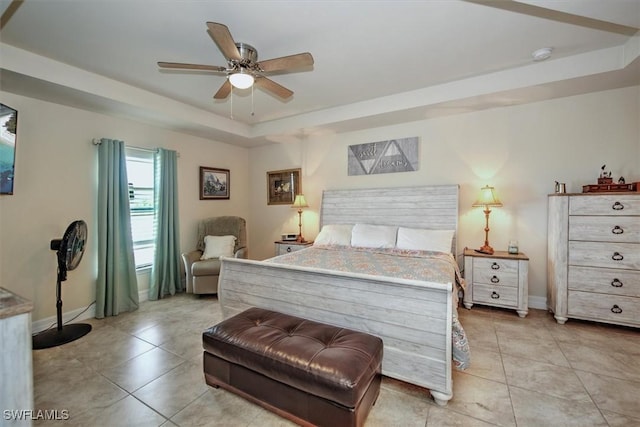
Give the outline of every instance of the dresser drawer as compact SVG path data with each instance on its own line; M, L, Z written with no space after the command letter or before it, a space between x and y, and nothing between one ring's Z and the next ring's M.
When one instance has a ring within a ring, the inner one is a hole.
M568 296L568 315L588 319L609 321L613 323L622 324L635 325L640 326L640 298L575 291L569 291Z
M640 243L640 216L571 216L569 219L569 240L599 241L604 242L617 242Z
M585 267L570 266L568 273L568 289L588 292L594 292L635 297L640 297L640 271L616 269Z
M617 195L610 195L584 196L574 196L570 198L569 209L569 215L640 215L640 195L625 194Z
M569 264L582 266L593 267L616 268L625 269L640 270L640 244L626 243L582 242L584 241L569 241Z
M473 279L474 283L478 283L491 285L510 286L518 286L518 261L514 260L475 258L473 264Z
M473 289L473 301L480 304L485 303L492 305L495 305L509 307L517 307L518 303L518 289L513 287L505 287L476 284L474 282Z

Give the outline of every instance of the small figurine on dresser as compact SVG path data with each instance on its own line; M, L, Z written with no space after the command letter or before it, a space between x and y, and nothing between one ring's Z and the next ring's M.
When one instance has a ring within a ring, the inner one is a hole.
M611 172L606 172L605 167L606 169L606 164L601 167L601 170L600 175L598 179L598 184L610 184L614 181L613 180L611 176Z

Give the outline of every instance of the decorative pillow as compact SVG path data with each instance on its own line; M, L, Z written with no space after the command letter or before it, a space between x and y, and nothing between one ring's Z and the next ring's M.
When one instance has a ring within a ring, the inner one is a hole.
M231 235L219 236L211 236L209 235L204 237L205 248L204 252L200 259L203 260L222 257L220 256L233 256L234 252L236 237Z
M353 224L329 224L323 226L321 231L316 238L314 242L315 245L333 245L350 246L351 242Z
M452 249L452 239L456 230L439 230L417 229L399 227L397 237L396 247L399 249L416 250L435 251L450 253Z
M397 227L395 226L372 225L368 224L357 224L353 227L351 239L351 245L355 247L382 248L394 248L396 241Z

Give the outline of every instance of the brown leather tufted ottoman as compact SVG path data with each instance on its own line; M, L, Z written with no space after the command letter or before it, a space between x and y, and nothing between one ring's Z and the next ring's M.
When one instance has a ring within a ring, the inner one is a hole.
M383 350L382 340L378 337L259 308L251 308L210 328L203 333L204 359L204 373L207 384L216 387L220 386L233 392L301 425L344 426L362 426L379 393Z

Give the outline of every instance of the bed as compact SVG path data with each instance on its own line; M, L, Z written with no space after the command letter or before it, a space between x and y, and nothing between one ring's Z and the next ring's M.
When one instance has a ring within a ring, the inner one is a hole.
M396 274L364 268L329 267L317 260L335 250L349 250L340 246L321 245L262 261L228 258L222 259L218 296L224 317L228 318L252 306L264 308L377 335L384 341L383 375L428 388L437 404L444 405L453 397L452 382L453 353L458 353L457 363L463 367L468 361L468 349L464 332L457 318L458 270L453 255L457 253L458 185L429 186L342 190L324 190L320 215L320 226L364 224L378 226L401 226L409 229L454 230L450 254L403 250L397 248L374 250L369 255L367 249L357 248L358 256L377 257L401 255L411 259L416 252L438 263L438 275L416 273L417 267L391 268ZM367 258L351 264L387 264L385 260ZM326 251L309 257L307 251ZM307 261L300 263L299 256L306 256ZM337 259L344 259L344 253L338 252ZM333 263L339 263L334 255Z

